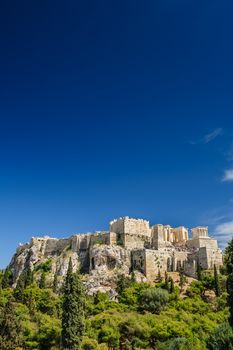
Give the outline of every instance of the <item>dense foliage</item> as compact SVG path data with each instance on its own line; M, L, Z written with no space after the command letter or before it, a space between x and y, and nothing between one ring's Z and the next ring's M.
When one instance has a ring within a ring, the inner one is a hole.
M118 293L116 298L110 293L97 293L93 296L85 295L80 275L72 272L71 262L62 289L59 277L51 275L50 262L42 264L33 272L29 270L24 272L19 279L15 289L11 288L11 274L9 270L0 273L1 288L0 293L0 349L33 350L83 349L88 350L132 350L136 349L179 350L187 349L204 350L233 349L233 332L229 322L232 306L227 306L233 297L227 290L231 292L231 278L233 271L233 245L232 241L227 249L226 264L222 273L198 270L199 280L195 280L189 286L182 270L175 278L172 274L165 274L152 285L145 283L137 283L134 274L129 278L119 275L116 289Z
M83 286L78 272L73 273L72 262L70 258L67 274L65 281L64 290L63 304L62 325L62 348L65 350L78 350L82 341L85 326L84 317L85 298L83 290Z

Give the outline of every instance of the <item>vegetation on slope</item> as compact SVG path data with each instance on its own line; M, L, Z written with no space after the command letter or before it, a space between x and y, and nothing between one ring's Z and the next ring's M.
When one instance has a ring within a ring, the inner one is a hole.
M233 295L232 283L233 265L233 240L226 249L226 263L220 275L215 269L214 273L198 270L198 280L193 282L187 287L187 279L180 270L178 283L174 283L171 275L157 276L157 281L152 285L136 282L134 274L129 278L119 275L117 287L118 297L114 298L112 294L99 292L92 296L85 295L79 273L73 273L71 263L62 289L58 294L57 277L52 280L48 278L49 264L42 265L33 271L25 271L20 278L15 289L11 289L11 273L7 270L1 273L0 308L0 350L55 350L62 349L76 350L80 349L89 350L132 350L137 349L180 350L189 348L194 350L217 349L233 349L232 315L233 311L232 301Z

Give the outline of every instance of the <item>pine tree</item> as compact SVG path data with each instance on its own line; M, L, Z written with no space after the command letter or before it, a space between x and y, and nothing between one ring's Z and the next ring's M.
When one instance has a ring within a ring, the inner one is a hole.
M3 350L14 350L18 347L19 347L21 342L20 337L20 330L19 323L16 317L15 311L14 302L13 298L11 297L5 306L3 312L2 320L0 326L0 349Z
M78 272L74 273L73 272L71 259L70 259L67 273L64 288L63 312L62 321L62 350L79 350L81 347L81 343L84 332L84 308L85 302L83 286Z
M55 273L53 283L53 292L56 293L57 293L58 289L58 282L57 273Z
M220 286L218 274L217 269L215 264L214 267L214 288L216 296L217 297L219 297L221 293L220 288Z

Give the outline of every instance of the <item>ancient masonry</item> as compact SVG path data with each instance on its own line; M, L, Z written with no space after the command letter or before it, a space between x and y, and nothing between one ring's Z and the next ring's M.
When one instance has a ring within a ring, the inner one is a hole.
M188 233L188 229L182 226L174 228L168 225L163 225L159 224L152 226L146 220L124 217L110 222L109 232L99 232L83 234L76 234L68 238L62 239L58 239L46 237L40 238L32 238L31 242L24 245L19 246L16 253L12 259L10 266L13 272L14 281L16 281L21 272L29 265L33 268L42 261L51 258L53 262L52 268L52 272L64 277L70 256L75 267L79 265L82 271L93 276L97 273L100 275L106 274L112 271L123 271L126 273L139 272L149 281L154 281L159 272L163 273L166 271L178 271L181 267L187 275L195 277L198 263L204 269L213 269L215 264L218 269L222 264L222 253L218 246L216 239L209 237L207 227L196 227L191 230L192 237L189 240Z

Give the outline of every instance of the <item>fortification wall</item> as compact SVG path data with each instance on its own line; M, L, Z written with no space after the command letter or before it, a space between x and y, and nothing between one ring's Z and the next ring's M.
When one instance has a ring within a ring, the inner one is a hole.
M90 243L91 245L98 244L110 244L110 237L109 232L98 232L100 233L95 233L91 235Z
M151 230L151 234L152 248L155 249L159 249L164 247L164 226L159 224L155 225L154 225Z
M145 249L140 249L142 250L136 250L132 251L132 270L136 270L141 272L145 274Z
M110 232L114 232L118 234L124 233L124 220L126 219L122 218L118 218L120 219L114 219L114 220L110 222L110 228L109 230Z
M173 270L175 271L179 271L180 268L185 268L185 262L187 261L188 257L188 252L186 251L175 251L173 255L174 262L173 263Z
M109 244L112 245L116 245L117 243L117 234L114 232L109 232Z
M190 253L192 254L188 254L187 259L188 260L184 262L184 272L189 276L196 278L197 265L198 261L198 257L197 253Z
M168 270L167 269L167 263L169 258L169 261L172 257L172 256L171 252L166 251L146 250L145 253L145 274L148 280L151 282L155 281L159 273L159 270L162 275Z
M71 247L73 252L77 252L81 250L87 250L89 248L92 234L77 234L73 236L72 237L72 242Z
M149 221L148 221L141 219L133 219L128 217L124 217L110 222L110 232L121 233L125 233L139 235L151 236L151 230L149 225Z
M141 235L129 234L124 234L123 237L123 245L125 248L132 249L137 249L150 248L151 242L151 241L150 237Z
M45 258L47 256L60 255L63 250L70 245L71 245L72 239L70 238L66 238L68 239L47 239L45 243L45 247L44 254Z
M198 249L203 247L207 247L208 249L217 250L218 248L217 240L209 237L197 237L192 239L191 239L186 242L188 247L194 248Z
M221 251L218 249L216 250L210 249L206 247L203 247L199 249L198 253L198 257L199 263L203 269L214 269L214 265L218 268L223 265L223 260Z

